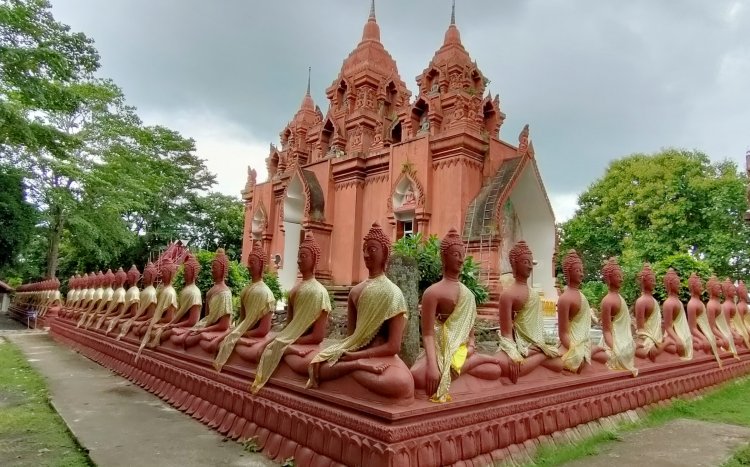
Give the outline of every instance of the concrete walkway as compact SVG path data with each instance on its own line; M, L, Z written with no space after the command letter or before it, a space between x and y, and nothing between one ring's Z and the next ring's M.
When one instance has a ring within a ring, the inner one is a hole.
M271 466L275 464L262 455L244 451L240 444L224 438L219 434L169 406L156 397L64 346L54 342L48 335L36 332L5 332L4 337L18 346L27 357L32 366L46 378L50 392L52 404L82 445L90 451L90 457L98 465L104 467L143 465L148 466Z

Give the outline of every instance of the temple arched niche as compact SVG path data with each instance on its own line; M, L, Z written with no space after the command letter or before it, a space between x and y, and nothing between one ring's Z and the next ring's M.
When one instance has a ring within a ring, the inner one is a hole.
M429 115L429 105L425 100L420 98L413 107L411 113L412 128L414 129L414 136L415 136L421 133L429 133L430 126Z
M420 197L420 189L412 179L404 174L397 183L393 191L391 198L391 202L393 209L393 213L396 223L396 238L397 240L417 232L417 224L415 220L415 211L418 206Z
M289 290L293 287L296 281L298 270L296 259L298 254L299 247L304 233L302 226L306 201L306 196L303 183L298 173L294 173L287 186L283 200L284 255L282 262L282 267L279 271L279 279L283 288Z
M342 79L339 83L338 87L336 91L336 105L340 108L344 107L349 87L345 80Z
M385 88L385 99L383 112L383 116L387 122L391 122L395 120L396 116L397 101L398 97L398 92L395 83L391 80Z
M334 126L332 120L329 118L327 118L321 130L320 139L321 154L320 157L322 158L326 156L329 152L331 143L332 136L334 133Z
M265 210L262 205L259 205L252 217L251 224L251 231L250 231L253 241L258 241L262 240L262 235L266 228L267 222L267 216Z
M278 152L272 144L270 153L268 158L266 159L267 163L268 178L273 179L277 173L279 168L280 161L280 157Z
M490 136L494 137L498 137L498 133L500 118L499 111L495 107L491 98L488 98L483 107L483 125L484 129Z

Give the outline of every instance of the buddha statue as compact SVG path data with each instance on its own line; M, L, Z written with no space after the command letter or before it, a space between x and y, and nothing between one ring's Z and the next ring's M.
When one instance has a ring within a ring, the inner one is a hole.
M84 328L87 329L95 324L97 318L103 315L110 305L114 296L114 288L115 276L111 269L108 269L103 278L102 283L102 298L97 307L90 312L84 324Z
M152 338L158 326L169 323L172 319L174 313L178 306L177 294L172 284L178 266L168 259L162 260L160 269L161 273L162 284L157 294L157 303L150 318L135 329L136 334L141 340L141 341L136 359ZM144 304L142 296L141 298L141 307Z
M88 294L88 286L89 282L88 275L84 273L84 275L76 277L76 292L73 301L67 305L63 316L67 319L74 319L78 310L82 305Z
M103 274L99 270L99 274L93 273L89 273L88 280L88 288L84 299L76 311L74 317L79 320L76 327L80 327L84 323L88 313L97 307L103 295L103 290L100 284L100 280L103 280Z
M743 346L750 349L750 341L747 330L741 316L737 311L735 300L737 292L735 286L728 277L722 284L722 288L725 299L722 305L722 311L728 323L735 342L735 346Z
M475 346L474 326L477 316L475 295L459 279L465 257L465 246L456 229L451 229L441 241L440 248L442 267L442 279L425 290L422 300L421 315L422 342L425 352L412 367L412 373L416 389L424 390L433 402L446 402L451 400L450 389L452 381L465 374L469 374L478 378L488 380L498 380L502 374L500 359L492 356L477 353Z
M638 279L641 289L641 296L636 300L635 307L636 331L636 356L643 359L649 359L654 362L657 356L664 350L664 338L662 324L662 313L658 301L654 298L653 293L655 285L655 275L649 263L645 263L642 269L638 274Z
M601 303L602 338L599 345L605 349L608 357L607 366L613 370L623 370L630 371L634 377L639 374L634 361L636 348L631 329L632 323L627 304L619 292L623 281L622 272L615 258L610 258L604 266L602 270L603 279L608 288L608 292Z
M701 279L696 273L692 273L688 281L688 284L691 296L687 306L687 318L690 328L695 350L702 350L706 353L713 353L720 367L722 365L717 343L717 338L714 334L713 329L709 320L705 304L702 299L703 285Z
M189 331L200 319L203 302L201 292L196 284L197 277L200 270L200 264L194 256L188 253L183 264L183 268L185 285L180 292L178 298L178 307L173 313L171 317L165 316L161 323L155 324L151 341L147 344L151 348L155 348L166 340L171 338L177 332ZM230 304L229 309L231 314L231 291L230 294Z
M602 347L592 345L590 336L592 320L592 313L587 297L579 290L583 279L583 265L581 259L575 250L570 250L563 260L562 267L567 286L557 300L558 326L558 334L561 346L560 350L564 370L575 373L580 373L585 366L593 360L605 364L608 360L606 352Z
M390 252L391 242L378 223L373 223L363 242L363 258L369 274L367 279L352 288L347 299L347 337L330 343L321 350L314 353L306 366L309 378L307 388L317 388L322 382L336 380L348 375L367 390L383 397L395 399L411 399L414 393L414 380L407 366L398 356L407 322L407 306L402 291L384 274ZM296 357L290 357L285 360L293 370L307 363Z
M252 362L258 362L255 379L250 389L253 393L257 393L269 379L285 355L293 355L303 357L315 350L325 336L329 313L332 309L327 289L315 279L314 274L321 252L320 248L310 232L306 232L304 240L300 245L298 253L298 266L303 280L290 291L287 312L287 323L281 331L249 346L238 341L234 351L243 359Z
M748 305L748 292L746 287L743 281L739 281L738 288L737 286L738 292L737 310L741 317L745 325L746 329L750 330L750 317Z
M63 300L60 312L58 313L60 317L66 317L69 313L73 303L76 301L79 294L78 284L78 280L76 276L71 276L68 280L68 291Z
M680 289L680 278L671 267L667 272L664 278L664 284L667 295L663 308L664 350L665 352L678 354L683 360L688 360L692 359L694 349L692 335L684 307L679 297Z
M138 282L141 276L140 272L136 266L133 264L126 274L126 283L128 287L125 293L123 306L119 307L119 311L105 321L107 325L105 336L114 330L116 326L120 325L135 314L139 306L140 300L140 291L138 287Z
M556 372L561 372L564 367L557 348L545 342L543 317L540 298L537 292L527 285L533 266L532 253L525 241L521 240L510 249L509 256L514 282L502 291L499 301L499 321L500 325L499 346L499 356L502 362L502 373L509 377L512 383L516 383L519 377L526 375L540 366Z
M225 282L229 267L229 260L223 248L218 248L211 267L214 284L206 293L206 315L191 327L173 327L170 339L175 345L187 348L193 347L203 340L209 342L214 338L221 336L230 327L233 311L232 292Z
M717 340L717 344L723 349L731 352L735 358L739 359L737 353L733 334L722 308L720 297L722 287L716 276L711 276L707 284L709 300L706 306L708 317Z
M144 269L143 276L143 288L140 292L137 303L132 303L120 321L120 329L116 340L121 340L130 330L134 325L137 328L149 322L152 318L155 312L158 302L158 296L157 291L153 284L156 279L158 272L155 265L150 261ZM137 279L133 284L137 284Z
M245 345L250 346L257 343L268 334L271 328L273 311L276 305L276 301L272 291L263 280L263 273L268 260L260 242L256 242L248 257L248 268L252 281L240 292L240 318L238 324L210 340L203 340L199 343L205 351L212 354L217 353L213 364L217 371L221 370L233 352L238 341L243 340Z
M62 310L63 302L61 293L59 289L60 285L59 279L55 278L50 281L49 288L49 292L44 312L42 316L46 316L48 315L54 317L59 316L59 314Z
M81 314L76 327L85 327L90 317L100 309L104 300L104 293L107 279L101 271L98 271L94 279L94 291L92 300L89 302L89 306Z
M119 314L125 306L125 299L126 291L124 286L127 279L127 275L121 266L115 274L114 273L113 292L112 297L103 313L100 313L100 316L97 321L94 329L100 329L101 327L107 319Z

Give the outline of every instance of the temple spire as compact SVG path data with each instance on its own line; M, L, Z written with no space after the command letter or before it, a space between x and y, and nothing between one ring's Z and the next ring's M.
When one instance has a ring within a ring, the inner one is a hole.
M308 67L308 78L307 83L306 96L310 96L311 94L310 90L311 86L310 87L311 81L311 67Z
M368 20L376 20L375 11L375 0L371 0L371 4L369 16Z
M450 23L451 25L455 25L455 0L452 1L451 19ZM373 1L374 3L374 0Z
M376 20L375 13L375 1L371 0L371 5L368 20L365 25L363 31L362 41L380 41L380 30Z

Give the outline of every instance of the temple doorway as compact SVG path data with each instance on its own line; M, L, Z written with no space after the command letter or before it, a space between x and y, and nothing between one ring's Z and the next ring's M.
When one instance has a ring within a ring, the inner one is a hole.
M301 239L304 234L302 227L303 214L305 202L305 195L302 183L298 176L294 176L289 183L284 200L284 216L283 220L284 234L284 241L283 260L282 267L279 271L279 278L282 288L289 291L295 284L298 272L297 257Z

